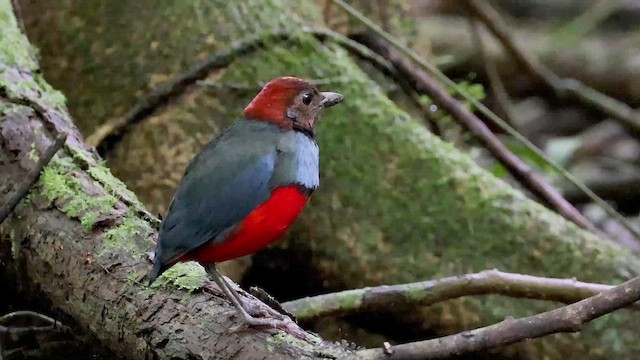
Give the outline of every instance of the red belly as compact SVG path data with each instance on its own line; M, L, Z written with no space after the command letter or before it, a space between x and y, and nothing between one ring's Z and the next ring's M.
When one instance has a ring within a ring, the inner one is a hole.
M227 237L222 243L210 243L200 248L197 252L189 253L182 257L180 261L194 260L203 263L214 263L232 259L254 253L264 248L281 237L297 218L307 203L308 197L301 192L297 186L289 186L275 189L269 199L263 203L247 216Z

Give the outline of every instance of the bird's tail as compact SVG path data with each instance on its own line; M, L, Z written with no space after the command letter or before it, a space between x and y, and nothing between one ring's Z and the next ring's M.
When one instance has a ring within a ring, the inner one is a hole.
M149 285L151 285L162 273L168 269L168 266L162 264L156 256L156 259L154 259L154 263L152 271L149 277Z

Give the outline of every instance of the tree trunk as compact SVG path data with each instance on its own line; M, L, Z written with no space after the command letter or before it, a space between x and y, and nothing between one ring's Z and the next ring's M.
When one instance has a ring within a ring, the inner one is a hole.
M36 158L48 147L57 133L68 133L66 145L43 171L39 182L11 216L0 227L0 241L11 241L13 253L1 253L4 273L10 268L26 282L25 295L32 298L42 295L49 299L55 309L63 312L79 323L78 333L89 331L121 357L132 359L282 359L321 358L328 354L335 356L343 353L340 347L323 342L310 335L314 342L296 340L282 334L275 336L259 331L247 331L231 334L228 329L239 321L230 305L219 296L202 290L203 272L196 278L178 275L193 266L185 266L155 287L146 287L146 275L151 268L145 254L153 249L153 241L157 233L142 216L143 209L134 196L99 163L99 158L83 142L82 137L71 121L64 104L64 98L43 81L34 58L35 53L19 30L12 13L10 0L0 0L0 45L0 153L0 203L7 201L32 167Z
M484 171L467 156L432 135L389 100L383 90L364 73L343 50L300 33L300 38L281 44L269 44L265 50L246 57L209 76L208 80L229 84L256 85L279 75L290 74L315 79L338 79L322 89L343 92L346 102L326 112L318 133L321 150L321 187L282 247L259 255L262 273L280 293L291 297L319 289L308 284L322 284L326 290L408 282L493 268L514 272L561 277L576 277L583 281L616 283L640 272L640 261L625 250L581 230ZM108 118L124 113L149 88L174 77L192 65L249 34L284 29L297 33L301 26L316 22L322 13L312 1L296 2L288 0L228 2L127 1L91 3L82 1L50 2L31 0L23 8L29 36L41 47L47 78L69 96L71 107L86 135ZM156 212L162 212L187 162L205 141L233 121L255 93L195 85L134 128L108 157L108 166ZM559 335L513 347L526 359L551 358L591 354L592 358L627 357L640 350L636 337L640 327L637 315L615 314L578 335ZM547 304L494 297L457 300L427 309L417 309L404 318L423 334L431 330L440 334L473 327L549 308ZM288 251L282 266L291 270L279 277L267 271L279 261L278 251Z

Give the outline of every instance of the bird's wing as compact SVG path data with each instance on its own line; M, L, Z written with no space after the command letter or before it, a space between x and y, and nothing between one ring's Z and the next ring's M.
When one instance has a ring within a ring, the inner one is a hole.
M158 270L185 254L203 245L209 241L222 241L227 233L237 224L270 196L269 182L273 174L278 154L276 148L269 141L259 140L249 146L246 142L242 143L231 137L216 140L209 144L190 164L177 190L160 232L155 260Z

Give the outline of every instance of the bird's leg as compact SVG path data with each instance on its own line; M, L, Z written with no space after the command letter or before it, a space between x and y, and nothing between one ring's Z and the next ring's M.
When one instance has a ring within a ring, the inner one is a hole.
M209 274L233 304L237 307L235 303L239 303L242 308L252 317L269 315L279 320L283 320L286 316L268 306L264 307L252 302L246 302L224 278L217 270L214 265L205 265L206 272Z
M213 264L204 264L205 270L221 289L233 304L237 311L243 319L246 325L257 327L267 327L279 329L289 332L293 332L293 335L300 336L300 333L304 333L290 318L278 313L281 318L257 318L253 316L247 311L246 307L248 307L237 292L228 285L222 276L217 270ZM251 306L250 310L254 310Z

